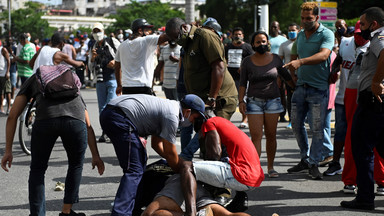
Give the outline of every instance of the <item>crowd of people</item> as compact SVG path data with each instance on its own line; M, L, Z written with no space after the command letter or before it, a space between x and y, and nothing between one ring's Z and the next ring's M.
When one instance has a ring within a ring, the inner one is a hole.
M95 135L89 120L87 108L80 94L74 97L55 100L44 96L36 83L36 72L43 66L67 65L75 67L80 82L79 89L85 88L87 79L95 82L102 133L97 142L112 142L123 174L112 208L112 215L217 215L245 215L247 191L256 190L265 178L259 159L262 152L262 136L266 137L267 173L268 178L278 178L279 174L274 167L275 154L278 150L276 136L278 122L289 122L288 127L296 137L301 162L287 170L288 173L307 173L315 180L341 173L345 193L358 193L354 200L340 202L344 208L374 210L374 182L378 183L377 194L384 195L384 148L383 144L384 92L384 11L376 6L364 10L355 26L348 27L344 20L338 20L335 24L337 31L333 32L319 22L319 8L315 2L306 2L301 5L301 25L289 24L287 35L282 34L278 21L271 22L269 35L263 31L253 33L248 44L245 39L243 30L240 26L224 34L218 21L210 17L202 25L187 23L181 18L170 18L161 34L153 33L153 25L143 18L133 20L130 35L124 35L122 29L107 38L103 23L94 23L91 37L79 31L66 41L61 33L56 33L42 46L30 42L31 35L25 32L18 37L18 46L10 37L1 49L0 64L0 88L8 106L6 112L1 103L1 111L8 115L6 130L6 149L0 165L7 172L12 164L12 145L18 117L32 98L37 99L37 115L32 134L32 157L29 180L30 215L45 215L44 174L48 166L49 156L58 136L62 138L69 162L63 205L61 215L85 215L72 211L72 205L79 201L79 189L86 142L92 153L92 166L97 166L100 176L104 171L104 165L97 148ZM162 188L143 212L133 213L139 186L147 164L147 137L151 135L151 146L176 174L167 179ZM153 86L161 83L167 99L156 97ZM336 121L334 143L331 139L331 112L334 107ZM242 117L241 123L235 126L230 120L238 107ZM181 152L177 152L175 144L178 135L181 141ZM193 160L194 154L199 148L202 160ZM305 125L307 121L312 134L310 143ZM329 165L323 174L318 170L320 165ZM19 78L21 87L13 102ZM339 163L344 148L344 167ZM251 139L242 131L248 127ZM228 201L233 192L234 198L228 206Z

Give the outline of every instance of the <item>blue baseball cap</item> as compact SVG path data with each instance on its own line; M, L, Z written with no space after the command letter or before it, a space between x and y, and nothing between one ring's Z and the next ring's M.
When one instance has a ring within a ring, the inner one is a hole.
M197 95L191 94L187 94L181 101L185 106L193 110L194 110L198 111L205 119L204 111L205 113L205 104L203 100L199 97Z

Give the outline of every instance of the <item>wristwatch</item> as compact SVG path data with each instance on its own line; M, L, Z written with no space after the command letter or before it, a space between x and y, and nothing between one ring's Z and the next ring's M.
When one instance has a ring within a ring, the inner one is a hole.
M208 101L213 103L214 102L216 101L216 98L212 97L208 97Z

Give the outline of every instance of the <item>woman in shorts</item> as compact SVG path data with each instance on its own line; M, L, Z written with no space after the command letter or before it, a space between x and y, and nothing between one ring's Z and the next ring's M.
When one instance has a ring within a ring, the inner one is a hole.
M263 31L259 31L253 34L251 41L252 48L255 52L254 54L245 58L242 62L240 71L239 104L240 112L247 115L249 123L249 127L252 140L260 157L261 153L261 142L263 134L263 127L264 127L266 139L266 149L268 165L268 176L274 178L278 177L278 172L274 170L274 162L277 146L276 135L278 119L280 114L284 109L281 103L279 88L277 82L277 77L280 76L293 88L295 87L289 72L283 67L283 63L279 56L270 52L270 43L268 39L268 35ZM245 102L244 98L246 94L247 98ZM247 83L249 85L247 90Z

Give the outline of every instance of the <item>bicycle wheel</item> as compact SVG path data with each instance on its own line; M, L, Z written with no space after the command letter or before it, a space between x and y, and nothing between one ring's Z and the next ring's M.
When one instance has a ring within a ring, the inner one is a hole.
M30 112L29 118L19 122L19 139L20 145L23 151L28 155L32 154L31 153L30 146L31 148L31 138L33 123L35 122L35 118L36 114L35 115L36 109L37 108L32 108ZM27 126L25 125L24 121L27 121Z

